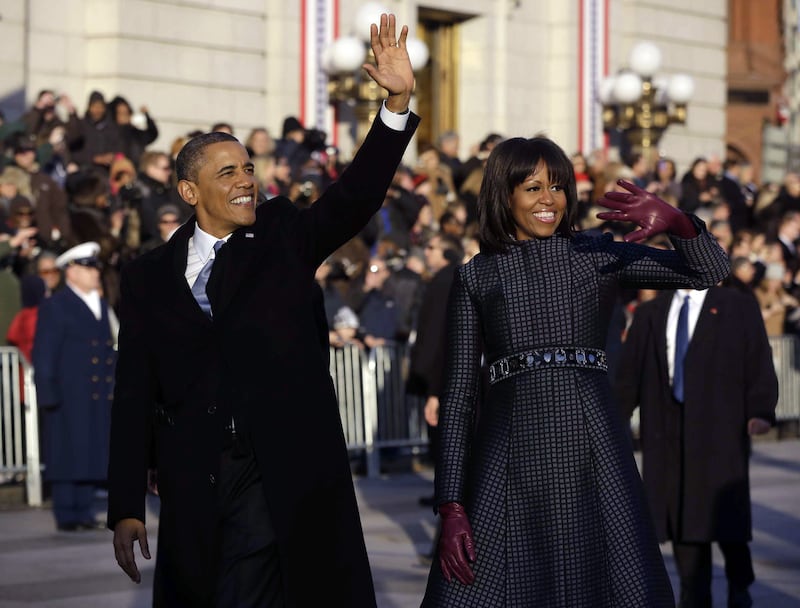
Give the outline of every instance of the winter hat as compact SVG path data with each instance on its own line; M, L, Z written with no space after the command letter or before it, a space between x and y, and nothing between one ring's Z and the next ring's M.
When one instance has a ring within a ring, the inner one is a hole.
M297 118L293 116L289 116L284 120L282 130L282 138L285 139L289 133L300 130L304 132L304 127Z
M88 106L95 102L99 101L105 104L105 100L104 95L99 91L95 90L90 93L88 102Z
M342 306L336 313L333 320L333 326L335 330L351 328L349 329L358 329L359 325L359 319L352 309L346 306Z

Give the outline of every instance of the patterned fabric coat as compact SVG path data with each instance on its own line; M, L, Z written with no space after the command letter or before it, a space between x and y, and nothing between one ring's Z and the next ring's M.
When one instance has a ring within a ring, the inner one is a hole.
M459 270L450 299L447 376L440 415L441 448L436 475L437 504L456 501L466 505L476 543L475 582L469 586L445 581L435 558L423 607L641 607L674 607L671 588L649 516L627 432L612 402L607 374L599 369L548 366L518 374L492 385L477 412L479 367L482 353L488 363L535 348L565 346L603 349L611 311L620 287L709 287L727 276L728 259L699 220L694 220L701 233L694 240L673 238L674 252L584 235L527 241L500 255L479 255Z

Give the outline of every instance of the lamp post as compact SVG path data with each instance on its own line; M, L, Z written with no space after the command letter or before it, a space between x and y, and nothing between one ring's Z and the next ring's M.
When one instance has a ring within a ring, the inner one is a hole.
M379 109L387 93L363 71L361 66L367 61L375 61L370 45L370 24L379 22L380 14L391 12L377 2L364 3L356 12L352 30L357 34L336 38L322 53L322 68L328 75L328 96L331 103L345 104L353 109L357 124L356 141L362 142ZM414 72L424 67L429 57L428 48L422 40L409 36L406 42L406 47Z
M622 71L615 76L604 79L600 86L600 101L603 107L602 114L604 130L621 130L633 152L643 154L650 162L653 149L669 125L676 124L685 124L687 117L687 104L694 91L694 81L689 75L677 74L670 77L655 75L661 64L661 52L657 46L649 42L639 42L631 51L629 58L630 68Z

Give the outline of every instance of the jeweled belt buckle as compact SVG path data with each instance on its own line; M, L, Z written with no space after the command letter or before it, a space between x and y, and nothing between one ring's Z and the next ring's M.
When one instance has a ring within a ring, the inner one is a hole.
M507 376L510 372L510 368L508 359L504 357L499 363L499 368L500 372L503 376Z

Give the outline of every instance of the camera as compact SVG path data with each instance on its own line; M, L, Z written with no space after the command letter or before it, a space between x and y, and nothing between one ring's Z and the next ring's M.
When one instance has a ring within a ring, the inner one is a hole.
M304 135L303 146L312 152L320 152L325 150L327 146L326 145L327 134L321 130L313 128L306 130Z

